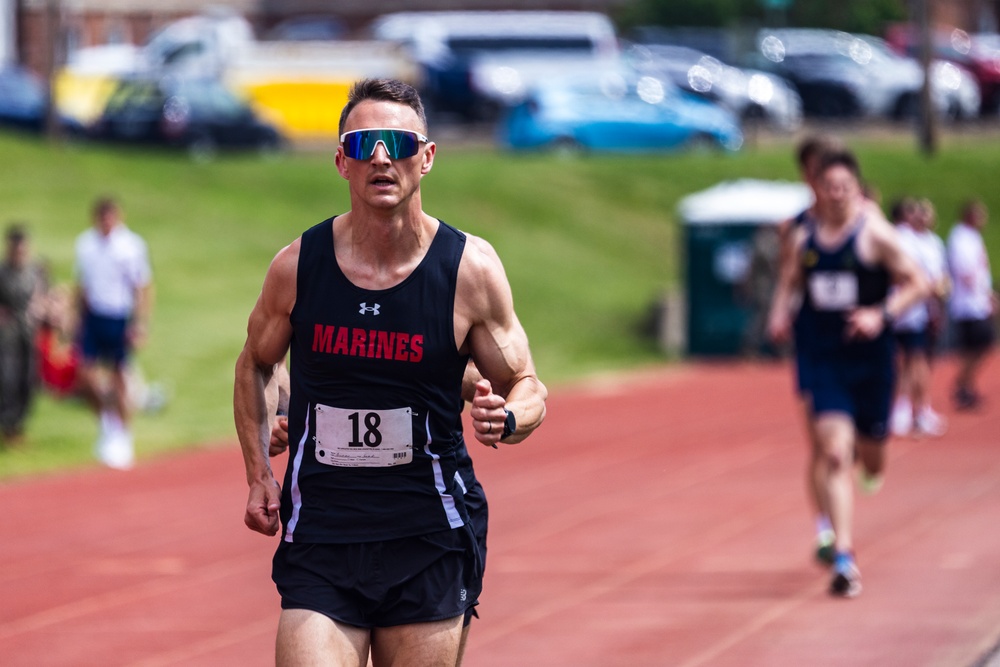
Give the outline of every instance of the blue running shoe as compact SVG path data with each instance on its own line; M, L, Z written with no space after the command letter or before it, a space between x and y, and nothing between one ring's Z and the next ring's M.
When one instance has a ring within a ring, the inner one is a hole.
M838 597L853 598L860 594L862 589L860 572L851 553L838 553L835 558L833 567L834 573L830 586L830 594Z

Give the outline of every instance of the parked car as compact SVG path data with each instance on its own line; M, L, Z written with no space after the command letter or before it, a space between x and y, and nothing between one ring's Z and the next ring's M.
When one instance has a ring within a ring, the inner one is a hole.
M802 123L802 100L790 83L776 75L757 70L733 67L712 56L695 49L683 46L656 44L635 44L626 50L626 58L637 71L661 78L667 78L680 88L718 103L727 108L744 120L760 119L784 131L795 131Z
M280 22L266 32L264 39L274 41L332 41L343 39L348 33L348 28L342 19L336 16L318 14L291 17Z
M923 83L923 70L915 60L895 53L879 38L836 31L809 29L767 29L758 34L759 57L755 61L759 65L792 81L801 96L806 114L821 116L879 116L900 119L913 117L918 112L920 93ZM978 88L970 74L952 64L935 60L931 68L933 101L938 113L954 118L969 118L978 114L979 104Z
M743 138L737 118L730 112L712 103L682 91L669 82L650 77L617 72L611 72L555 82L534 88L523 102L508 110L498 127L498 140L511 149L549 149L630 152L650 152L695 147L711 147L734 152L742 146Z
M993 33L970 34L958 28L935 30L932 35L932 46L934 58L950 62L969 71L979 85L981 104L981 113L996 113L1000 108L1000 35ZM919 57L920 48L919 37L916 27L911 24L895 24L886 31L886 41L896 52L913 57Z
M159 79L138 78L122 80L111 95L104 110L90 132L93 137L106 140L166 145L185 148L198 158L209 157L219 149L254 149L268 151L279 149L284 142L274 127L260 119L248 104L229 91L221 82L213 79L190 79L167 77Z
M978 83L968 70L953 63L938 59L933 59L930 64L930 75L932 100L939 114L951 120L965 120L977 117L980 113L981 99ZM877 63L880 59L903 61L910 67L916 66L919 72L918 80L921 88L924 80L922 67L916 59L896 53L883 38L867 35L856 35L871 46L873 55L872 60ZM917 115L917 110L913 107L908 115L913 116Z
M0 126L33 132L42 132L46 127L49 102L48 90L43 79L24 68L16 66L0 67ZM60 113L57 121L62 132L70 136L76 136L82 132L82 125Z
M0 125L39 132L45 125L47 109L47 95L42 82L28 71L19 67L0 68Z
M565 77L576 71L593 71L609 60L618 58L619 50L614 26L606 15L592 12L552 11L443 11L439 12L399 12L381 16L371 25L374 38L403 44L423 70L425 103L432 112L455 116L467 120L494 120L502 109L521 100L532 85L544 79Z
M740 31L722 27L639 25L631 28L625 33L625 37L632 43L649 45L656 44L688 47L731 64L736 63L745 51L745 35Z

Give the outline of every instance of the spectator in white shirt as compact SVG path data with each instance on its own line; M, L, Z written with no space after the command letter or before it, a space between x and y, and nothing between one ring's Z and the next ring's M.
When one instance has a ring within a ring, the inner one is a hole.
M954 398L957 409L974 409L981 403L981 397L976 388L977 375L987 354L993 345L996 337L994 317L998 309L997 295L993 290L989 261L981 232L987 221L987 209L981 202L973 200L966 203L962 210L962 217L949 234L947 246L949 267L953 285L949 308L950 315L955 325L956 341L959 357L959 368L955 384Z
M931 360L943 318L943 300L949 288L945 247L941 238L933 231L936 221L935 209L929 200L922 199L912 203L905 219L897 220L896 226L903 249L919 266L932 287L932 296L900 314L895 320L894 329L900 364L897 394L891 420L894 435L943 435L946 429L946 421L932 408L929 393L931 370Z
M95 448L98 458L109 467L127 469L134 464L133 438L129 428L130 412L126 387L128 358L133 350L144 341L151 303L151 271L145 242L125 226L119 206L112 198L97 199L93 209L93 227L79 235L76 244L76 272L81 312L81 378L83 392L100 418L100 435ZM111 382L101 383L101 373L106 368L110 373Z

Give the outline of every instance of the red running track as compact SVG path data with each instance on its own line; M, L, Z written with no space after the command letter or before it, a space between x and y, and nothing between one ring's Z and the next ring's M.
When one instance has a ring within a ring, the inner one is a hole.
M895 439L891 444L888 482L880 494L858 500L857 547L866 590L857 600L832 599L826 594L827 574L811 562L812 525L804 490L805 449L787 365L688 365L553 391L546 425L522 446L472 452L492 506L486 588L466 658L466 667L573 666L971 666L1000 641L1000 364L994 361L982 377L991 402L979 413L952 414L945 399L953 365L945 360L937 370L934 398L951 420L949 434L937 440ZM250 532L241 524L246 488L237 444L231 444L148 461L127 474L101 469L0 485L3 514L0 553L0 664L7 666L80 665L272 665L278 601L268 574L275 541Z

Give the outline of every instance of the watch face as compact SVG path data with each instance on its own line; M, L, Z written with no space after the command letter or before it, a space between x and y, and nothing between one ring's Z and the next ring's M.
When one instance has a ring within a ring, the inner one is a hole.
M501 439L505 438L512 434L516 429L516 420L513 413L505 409L506 415L504 425L503 434Z

